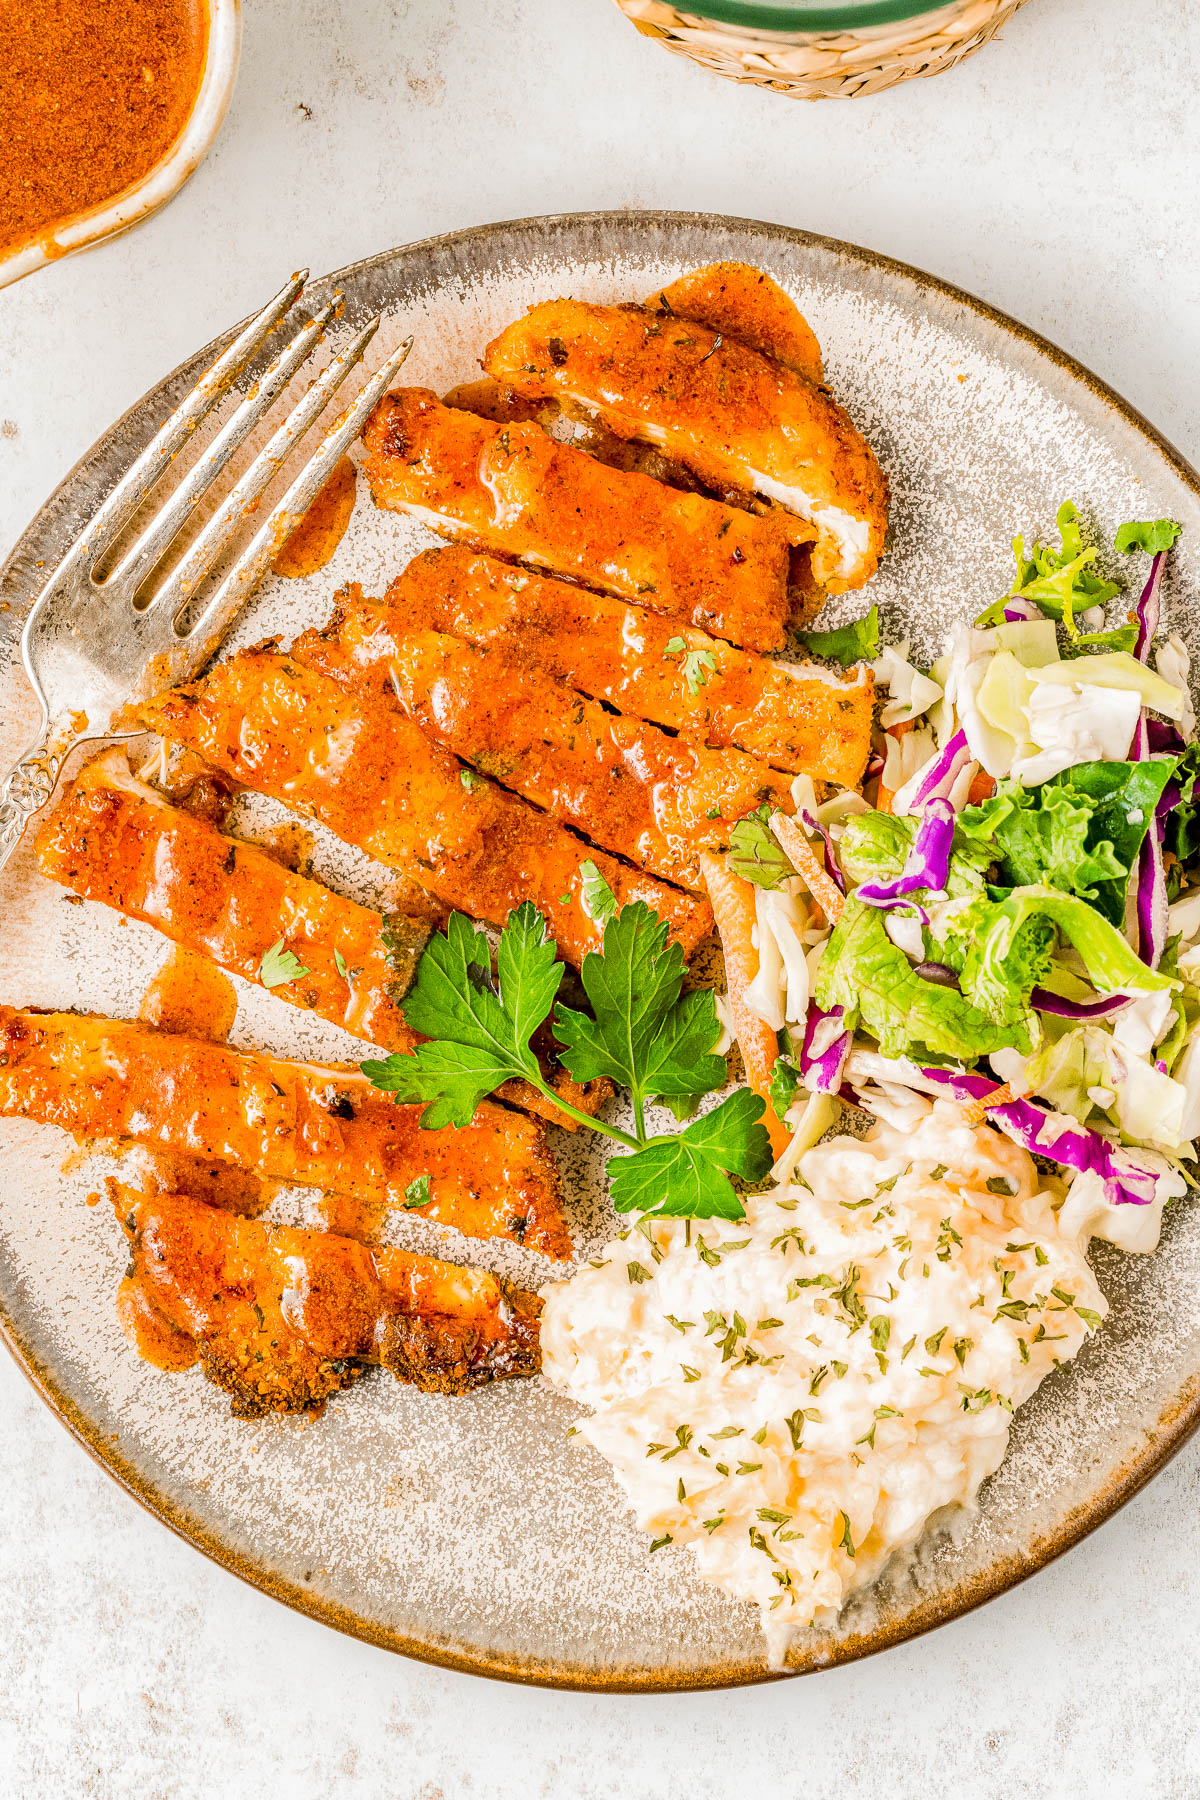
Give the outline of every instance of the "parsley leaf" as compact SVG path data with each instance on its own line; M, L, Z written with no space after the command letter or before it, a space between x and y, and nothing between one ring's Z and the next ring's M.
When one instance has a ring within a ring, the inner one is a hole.
M339 947L334 949L334 957L335 967L340 977L344 979L348 979L348 968L343 954Z
M777 888L786 880L795 875L796 871L769 826L770 808L766 804L736 822L730 834L729 866L733 873L757 886L769 889Z
M643 901L625 907L605 927L602 954L593 952L584 957L580 977L596 1017L563 1007L556 1009L555 1028L565 1066L575 1081L584 1082L604 1076L631 1090L638 1119L647 1100L656 1096L669 1099L702 1095L724 1084L727 1072L724 1058L709 1054L721 1033L711 990L698 990L680 998L685 959L677 942L667 943L668 926Z
M684 656L683 671L690 694L694 696L707 684L709 674L716 671L716 658L710 650L691 650Z
M364 1061L362 1070L377 1086L408 1102L428 1102L420 1122L423 1129L468 1125L480 1101L509 1078L522 1077L541 1086L541 1073L528 1041L551 1010L563 973L540 913L527 901L509 916L497 953L497 980L493 984L488 940L462 914L451 914L446 933L433 937L419 964L416 980L402 1006L405 1022L431 1040L411 1054L394 1054L381 1061Z
M746 1089L738 1089L713 1110L675 1135L653 1139L634 1152L612 1157L610 1164L612 1202L619 1212L639 1210L664 1216L739 1219L745 1211L727 1176L732 1172L752 1181L765 1177L773 1161L766 1129L760 1122L765 1109L763 1100Z
M844 626L822 631L796 633L798 641L813 654L847 667L858 661L877 657L879 650L879 618L877 605L873 605L866 616Z
M631 1089L637 1136L579 1110L549 1088L529 1042L553 1010L563 974L541 914L528 902L511 913L499 941L494 977L487 938L463 914L452 913L445 932L430 939L402 1008L406 1023L427 1039L413 1053L362 1062L362 1070L375 1085L403 1102L422 1104L421 1129L468 1125L480 1101L512 1077L523 1078L586 1126L609 1136L631 1153L611 1161L612 1191L618 1210L651 1209L672 1216L741 1218L744 1211L728 1175L758 1180L768 1172L772 1158L761 1099L743 1088L676 1136L647 1137L643 1110L647 1101L659 1097L680 1117L693 1112L700 1097L725 1083L725 1059L710 1053L721 1031L711 990L682 994L684 963L680 945L668 942L668 927L643 901L624 908L604 925L603 950L586 956L580 976L596 1017L561 1007L554 1018L563 1063L577 1081L605 1075ZM428 1182L420 1178L407 1191L404 1204L414 1207L428 1203ZM586 875L612 903L611 892L594 864Z
M1120 553L1129 553L1138 549L1152 555L1171 549L1183 528L1176 522L1166 518L1153 521L1138 521L1128 522L1118 527L1113 547Z
M794 1064L788 1056L781 1054L774 1064L768 1088L768 1098L777 1118L782 1119L789 1108L794 1102L800 1083L799 1073Z
M423 1173L407 1185L403 1203L406 1210L421 1208L427 1205L431 1198L429 1173Z
M308 968L301 964L298 957L287 947L282 936L262 953L258 973L261 984L269 989L300 979L309 973Z

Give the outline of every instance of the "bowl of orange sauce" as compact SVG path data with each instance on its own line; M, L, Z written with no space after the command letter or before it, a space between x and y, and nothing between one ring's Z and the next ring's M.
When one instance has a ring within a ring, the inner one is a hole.
M0 9L0 286L133 226L172 198L202 160L218 132L234 87L240 46L241 0L39 0Z

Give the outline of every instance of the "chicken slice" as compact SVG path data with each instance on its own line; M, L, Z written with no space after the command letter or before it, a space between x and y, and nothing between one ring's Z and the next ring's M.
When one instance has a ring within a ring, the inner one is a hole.
M817 583L833 593L859 587L875 572L887 526L887 483L871 448L827 391L804 376L705 325L641 307L612 307L559 298L536 306L490 344L483 359L486 372L519 395L551 395L588 416L596 416L620 435L649 442L677 457L712 486L732 483L777 504L769 517L789 519L797 543L817 533L810 566Z
M602 928L585 909L583 863L595 862L621 905L642 898L666 921L688 957L712 928L706 901L680 892L591 848L561 824L464 767L391 703L352 691L291 657L259 648L220 662L199 682L135 704L129 711L134 722L196 752L222 773L321 821L344 840L402 871L417 867L423 883L449 905L500 926L519 903L530 899L542 913L564 957L576 963L602 943Z
M211 823L171 804L163 795L131 774L123 750L114 747L89 762L39 830L37 850L41 872L81 895L154 926L176 944L201 953L224 968L390 1052L410 1053L422 1039L405 1024L400 1008L432 929L427 922L396 913L385 915L357 904L284 866L260 848L224 835ZM578 1084L546 1057L545 1075L569 1103L594 1114L612 1090L607 1082ZM513 1080L499 1090L499 1098L575 1132L577 1124L527 1083ZM281 968L264 955L280 943L293 958Z
M304 1064L159 1031L139 1023L71 1013L22 1011L0 1006L0 1115L54 1124L83 1140L115 1140L232 1164L269 1180L321 1188L372 1209L408 1210L478 1238L504 1237L559 1260L571 1255L558 1174L539 1123L487 1101L480 1105L469 1127L422 1131L420 1105L397 1105L354 1067Z
M455 546L426 552L410 563L384 596L392 629L449 631L480 644L500 643L541 664L575 688L620 710L714 745L738 747L780 769L853 788L861 782L869 755L874 696L872 670L864 663L844 675L817 663L784 664L747 652L691 628L675 626L638 608ZM350 635L358 632L351 589L346 619L339 627L340 641L357 656L375 656L365 637L375 615L363 614L361 649Z
M655 311L705 324L727 339L736 339L765 357L774 359L820 385L825 375L818 341L809 323L786 292L764 271L743 262L719 262L691 271L647 298L645 305Z
M640 603L657 612L763 651L783 647L792 603L789 595L790 531L782 513L758 516L698 494L682 493L639 474L611 470L578 449L554 441L535 423L500 424L445 405L426 389L401 389L384 396L364 430L364 469L377 505L414 514L438 532Z
M178 1370L199 1362L208 1379L231 1395L231 1413L246 1420L273 1413L320 1412L329 1396L350 1384L368 1363L381 1365L401 1380L433 1393L460 1394L498 1379L533 1375L539 1367L539 1298L479 1268L458 1266L391 1248L369 1248L348 1238L244 1220L182 1194L150 1196L112 1181L112 1203L131 1246L131 1265L118 1293L118 1315L135 1349L158 1366Z
M291 655L340 681L392 698L433 738L541 807L662 878L695 888L700 885L699 850L727 846L732 824L765 801L791 811L788 779L738 750L712 749L613 713L501 643L478 646L461 637L434 632L406 632L402 612L361 601L342 609L326 633L308 632L293 644Z

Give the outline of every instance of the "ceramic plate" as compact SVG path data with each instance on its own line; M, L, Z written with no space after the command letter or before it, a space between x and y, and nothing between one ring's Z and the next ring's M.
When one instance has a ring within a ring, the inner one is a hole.
M644 1689L731 1684L768 1676L755 1615L699 1583L685 1549L649 1554L601 1460L566 1434L575 1410L537 1382L503 1384L463 1400L425 1396L376 1373L333 1401L322 1420L238 1423L201 1375L165 1376L135 1358L113 1314L125 1247L107 1204L86 1205L116 1165L97 1155L66 1157L64 1136L48 1126L0 1122L0 1311L9 1344L51 1406L108 1470L165 1522L236 1573L308 1614L395 1650L481 1673L574 1687ZM794 296L820 337L831 386L878 450L894 492L892 546L870 591L892 635L911 634L916 653L931 655L948 620L973 614L1008 583L1012 532L1049 529L1060 500L1075 498L1107 543L1123 518L1171 515L1186 525L1167 580L1169 622L1193 637L1200 612L1200 492L1195 475L1131 409L1051 346L970 297L900 265L802 232L707 216L612 214L501 224L389 252L314 285L309 301L345 289L343 333L382 310L376 361L410 331L417 341L405 378L443 389L472 375L486 339L533 300L562 293L604 301L641 297L691 265L735 257L763 266ZM809 1671L895 1644L1002 1591L1092 1530L1158 1468L1195 1426L1200 1408L1200 1210L1185 1202L1170 1211L1160 1252L1147 1260L1101 1249L1096 1262L1113 1311L1103 1331L1019 1413L1008 1458L973 1513L928 1534L917 1555L848 1609L839 1628L798 1643L790 1667ZM3 874L0 996L11 1002L130 1015L166 949L160 937L38 879L25 849ZM29 528L0 578L0 755L15 758L34 720L16 649L24 611L50 566L141 445L216 353L211 344L136 405L83 459ZM235 633L240 644L322 619L335 589L351 578L376 594L428 537L423 529L373 509L361 490L355 518L331 565L306 581L268 583ZM329 1058L356 1056L360 1045L242 983L234 1042ZM557 1133L580 1256L591 1255L612 1227L591 1153ZM357 894L380 893L381 871L317 838L316 866ZM451 1240L444 1247L540 1284L552 1272L533 1255ZM294 1191L276 1201L275 1217L311 1218L313 1198ZM434 1227L402 1220L397 1241L440 1244ZM830 607L831 620L862 606L853 596Z

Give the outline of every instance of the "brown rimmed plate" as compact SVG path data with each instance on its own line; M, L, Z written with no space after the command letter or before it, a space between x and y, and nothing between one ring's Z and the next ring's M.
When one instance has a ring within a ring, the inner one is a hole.
M111 1474L167 1524L235 1573L312 1616L396 1651L464 1670L556 1686L641 1691L736 1684L768 1678L755 1616L700 1584L683 1549L649 1556L600 1460L565 1436L574 1410L538 1383L512 1383L464 1400L420 1396L376 1374L333 1402L323 1420L240 1424L197 1374L170 1378L137 1361L117 1326L113 1304L125 1251L106 1204L86 1205L114 1164L69 1156L53 1128L0 1121L0 1322L10 1348L58 1415ZM1106 542L1123 518L1174 515L1186 526L1167 581L1168 621L1195 645L1200 614L1200 482L1170 447L1125 403L1053 346L966 294L886 258L784 227L699 215L595 214L501 223L384 253L314 285L312 298L345 289L345 331L382 309L379 357L411 330L417 343L405 378L443 388L469 377L486 338L532 300L561 292L603 299L640 297L690 265L734 257L762 265L793 293L819 334L832 387L876 445L893 483L893 545L871 590L889 631L930 655L950 619L972 615L1007 582L1013 531L1050 528L1060 500L1074 498ZM791 1668L804 1673L891 1646L991 1598L1078 1541L1134 1493L1182 1443L1200 1419L1200 1213L1187 1201L1171 1210L1157 1255L1132 1259L1101 1247L1096 1263L1113 1311L1102 1332L1018 1414L1009 1455L973 1515L950 1520L847 1612L837 1632L813 1634L794 1651ZM0 996L11 1002L130 1014L166 949L160 938L93 905L73 905L35 874L26 848L0 877L6 928L0 954ZM218 347L212 344L162 382L96 443L30 525L0 577L0 757L16 756L33 720L17 649L21 621L42 574ZM305 581L267 584L236 634L242 643L322 618L334 589L353 577L375 592L428 537L418 527L373 511L362 493L350 530L329 567ZM306 1056L355 1056L353 1041L243 984L234 1040ZM580 1254L586 1257L612 1228L592 1151L560 1138ZM552 1273L538 1258L452 1241L442 1247L540 1282ZM379 877L318 838L316 866L365 893ZM287 1194L276 1201L279 1217L311 1217L312 1198ZM405 1242L438 1243L431 1228L404 1221ZM832 622L863 603L851 596L829 610Z

